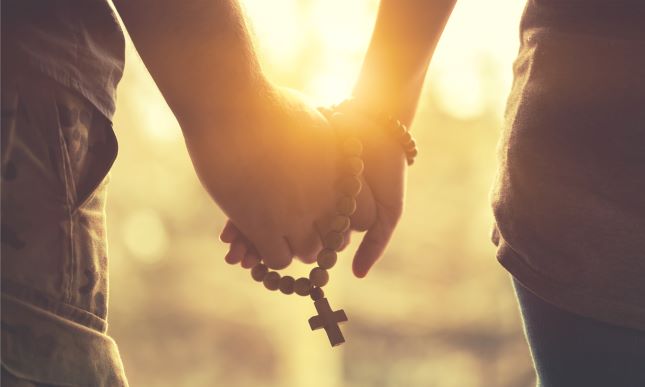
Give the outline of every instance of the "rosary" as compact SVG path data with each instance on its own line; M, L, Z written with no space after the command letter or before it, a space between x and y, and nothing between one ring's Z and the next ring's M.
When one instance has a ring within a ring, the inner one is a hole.
M328 337L332 347L342 344L345 340L337 323L348 321L346 313L342 310L333 311L322 289L329 281L329 270L336 264L339 251L343 244L343 235L350 227L350 217L356 210L356 198L362 188L360 178L364 168L364 164L361 157L363 148L362 142L351 133L339 133L342 156L341 168L344 174L340 181L339 188L341 195L336 204L336 212L329 226L330 231L322 238L323 249L319 252L316 258L317 266L311 270L309 277L303 277L295 279L291 276L281 276L277 271L269 271L268 267L259 260L251 267L251 275L254 280L262 283L270 291L280 290L284 295L296 294L303 297L310 296L314 302L314 306L318 314L308 319L311 330L324 329ZM405 153L408 165L412 165L418 152L415 142L405 125L388 116L384 121L391 136L400 143ZM352 104L352 100L348 100L334 107L319 109L327 119L333 122L332 117L342 116L344 111Z

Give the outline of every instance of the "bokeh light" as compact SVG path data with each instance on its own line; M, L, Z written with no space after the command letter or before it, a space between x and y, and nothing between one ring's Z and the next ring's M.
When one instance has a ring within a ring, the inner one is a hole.
M523 4L509 0L460 0L457 5L432 62L413 129L422 154L410 172L406 211L386 254L366 279L358 280L351 275L351 257L358 235L333 272L328 295L333 308L343 307L351 320L343 326L348 343L332 350L321 332L310 333L307 320L314 311L310 301L267 292L251 280L247 271L224 264L225 246L217 240L225 219L200 186L190 164L179 127L130 43L128 47L126 72L119 90L115 127L121 148L112 173L108 211L111 270L110 331L118 343L132 386L244 386L315 387L358 386L518 387L535 385L508 274L495 262L495 250L489 240L492 221L487 196L495 173L495 150L504 104L511 81L511 66L518 47L518 23ZM274 83L300 90L319 104L337 103L349 93L359 71L377 11L378 0L242 0L264 70ZM308 270L303 263L287 269L295 275Z

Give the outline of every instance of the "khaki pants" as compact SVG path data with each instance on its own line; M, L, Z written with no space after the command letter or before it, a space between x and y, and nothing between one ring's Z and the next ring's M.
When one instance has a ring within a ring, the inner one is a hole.
M123 386L127 384L116 345L106 334L108 283L105 207L107 176L117 152L117 143L110 122L82 97L41 76L16 72L8 73L3 70L2 91L2 183L1 191L2 233L2 385Z

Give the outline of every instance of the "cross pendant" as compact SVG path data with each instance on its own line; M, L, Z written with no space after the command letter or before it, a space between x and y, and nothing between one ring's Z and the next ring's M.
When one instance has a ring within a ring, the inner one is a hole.
M326 298L322 298L315 301L314 305L319 315L314 316L309 319L309 324L312 330L316 330L322 328L325 330L332 346L333 347L342 344L345 340L337 323L348 321L348 318L343 310L333 311L332 310Z

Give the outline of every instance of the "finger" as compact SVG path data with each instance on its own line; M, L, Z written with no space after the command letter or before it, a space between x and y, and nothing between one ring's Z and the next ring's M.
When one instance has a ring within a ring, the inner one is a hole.
M361 177L362 188L356 198L357 207L355 212L350 216L352 229L358 231L364 231L370 228L374 223L376 219L376 205L372 191L369 185L368 185L363 177Z
M248 269L252 268L259 263L260 259L258 254L256 250L251 247L250 249L247 245L247 252L245 256L243 258L241 262L241 266L246 269Z
M285 237L277 237L273 235L269 236L266 235L255 244L259 254L263 259L264 263L270 268L276 270L282 269L288 266L292 262L293 255L287 240Z
M338 250L339 252L345 250L350 243L351 241L351 232L352 231L348 230L343 233L343 242Z
M306 263L310 263L314 262L317 254L322 248L322 242L317 228L310 228L306 234L300 233L300 234L287 237L288 242L291 247L291 250L294 255L302 261Z
M225 261L230 264L236 264L240 262L246 253L246 244L243 238L236 238L231 244L228 252L225 257Z
M353 272L357 278L361 278L365 277L371 268L382 255L390 240L394 230L394 226L396 222L385 222L379 218L376 222L366 233L355 255L353 262Z
M233 223L229 220L228 220L223 229L220 235L220 240L225 243L231 243L237 238L241 235L241 233Z

